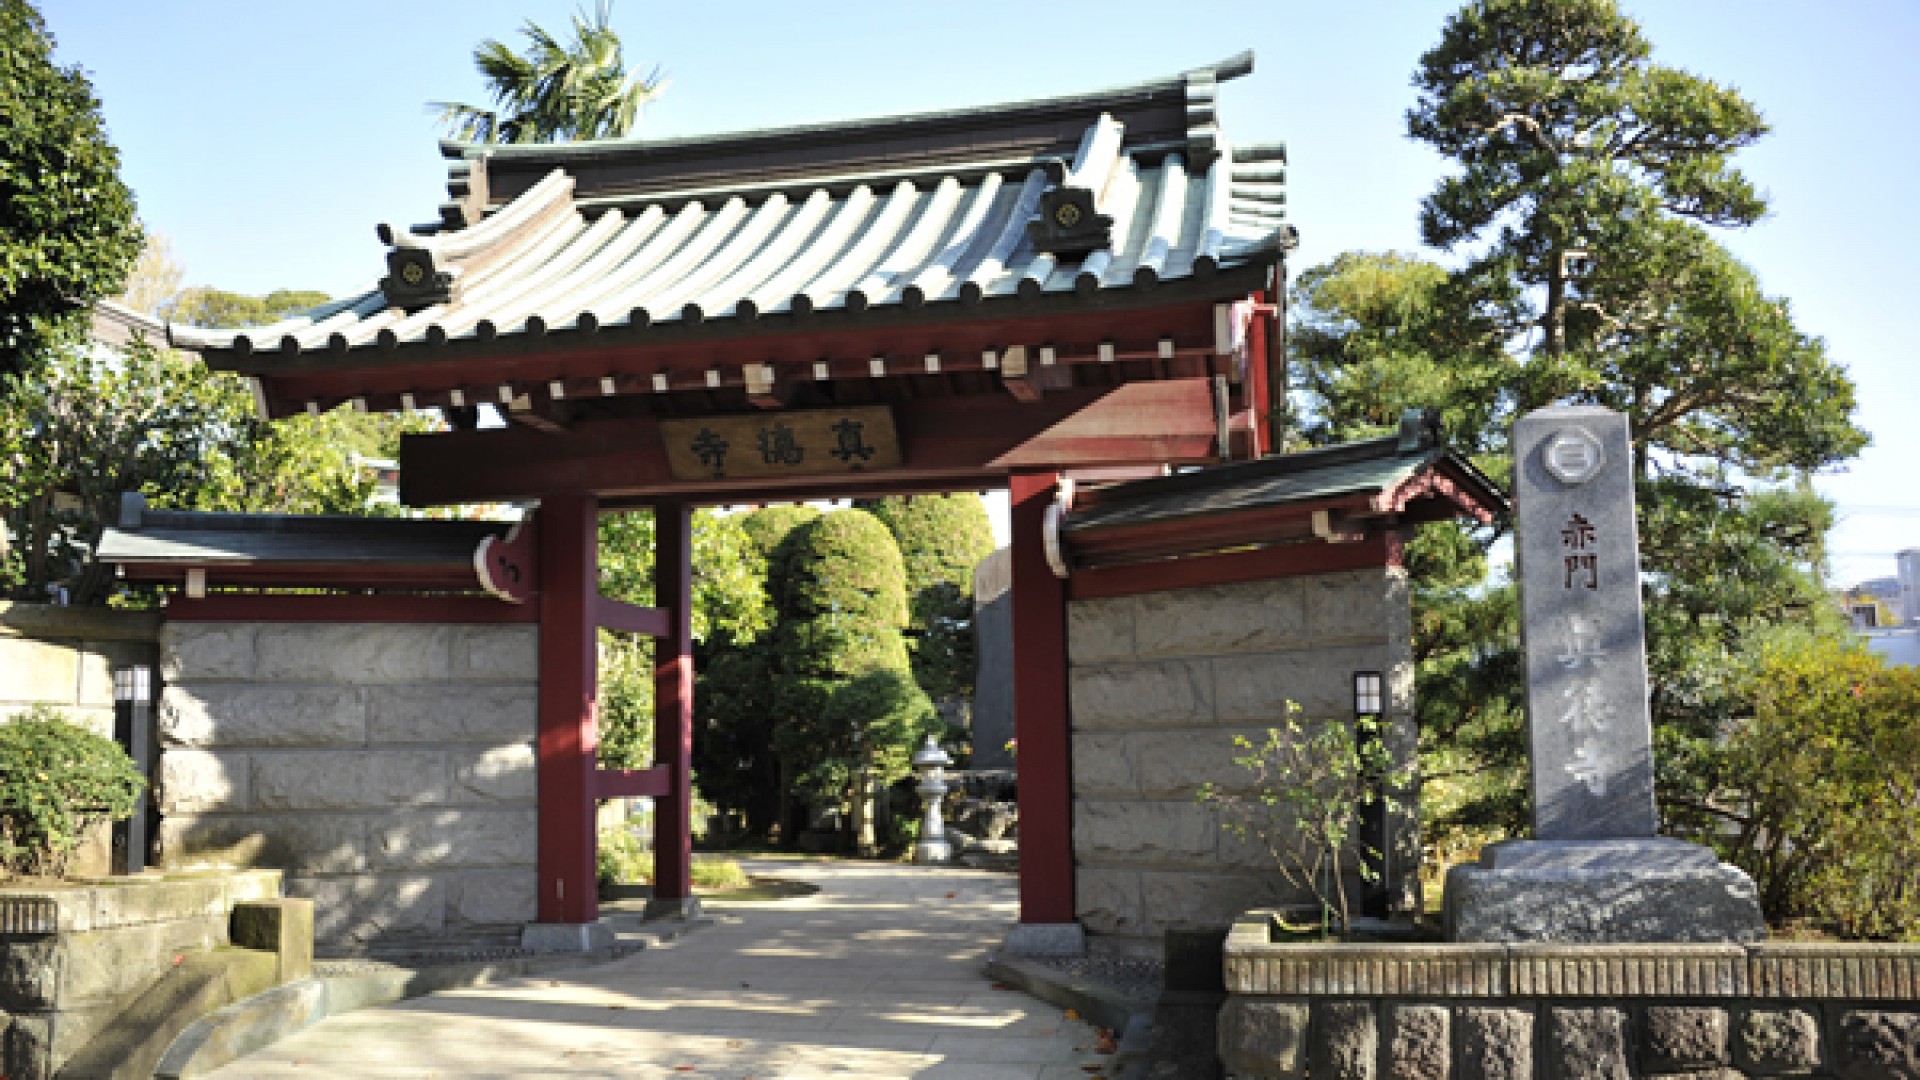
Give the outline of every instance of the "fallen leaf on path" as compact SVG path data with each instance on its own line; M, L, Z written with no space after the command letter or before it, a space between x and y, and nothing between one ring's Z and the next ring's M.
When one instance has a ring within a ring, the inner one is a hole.
M1064 1017L1068 1020L1080 1020L1080 1015L1075 1009L1069 1008L1064 1011Z
M1014 990L1013 986L1004 982L993 982L990 989L1003 991Z

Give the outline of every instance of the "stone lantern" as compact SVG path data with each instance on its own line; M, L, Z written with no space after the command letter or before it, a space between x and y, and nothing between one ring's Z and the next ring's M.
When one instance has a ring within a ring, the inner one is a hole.
M945 835L941 806L944 798L950 789L945 780L944 768L952 763L950 756L938 745L930 733L924 746L911 757L911 764L920 774L920 781L916 789L922 798L924 808L919 840L915 847L914 860L916 864L943 864L952 861L952 851Z

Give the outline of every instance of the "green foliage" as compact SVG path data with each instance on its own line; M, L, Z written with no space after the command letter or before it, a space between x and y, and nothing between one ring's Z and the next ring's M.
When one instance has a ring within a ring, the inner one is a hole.
M705 671L716 655L750 642L763 633L771 618L764 582L766 559L745 529L740 515L723 515L701 509L693 514L693 631L702 688L712 683ZM653 760L654 706L652 640L602 631L600 635L599 698L599 761L608 768L640 768ZM648 607L654 603L655 518L649 511L603 514L599 520L600 593L609 597ZM698 716L708 715L698 687L696 697Z
M1721 811L1736 827L1720 833L1727 856L1753 875L1770 921L1811 918L1846 936L1920 941L1920 669L1890 666L1862 647L1828 638L1784 634L1762 649L1752 671L1753 715L1735 728L1726 750L1731 774L1739 780L1738 798L1723 802Z
M891 530L904 563L910 616L911 654L915 678L936 701L971 697L974 675L972 577L975 566L994 549L991 525L981 500L971 492L962 494L889 497L859 503Z
M531 20L521 29L527 45L518 55L498 40L487 39L474 51L474 62L487 84L495 109L450 102L430 102L451 137L477 143L538 143L626 137L635 126L641 107L664 91L664 80L658 67L644 76L626 74L619 35L611 28L611 1L601 0L591 17L584 9L572 18L573 41L565 43Z
M597 859L597 881L604 895L610 886L617 884L650 883L654 880L654 852L645 849L641 840L632 829L625 827L601 829L598 836ZM742 889L750 884L749 877L736 859L715 855L695 855L689 868L693 886L698 890L719 891Z
M111 570L91 555L106 523L115 519L122 492L142 492L154 507L265 512L371 512L375 478L350 456L363 447L373 456L391 456L401 431L427 426L425 417L366 417L345 411L269 422L254 416L251 398L241 379L208 371L191 356L158 350L137 337L120 357L74 349L51 357L31 379L16 380L0 392L0 509L13 542L0 580L13 598L44 601L51 586L65 587L73 604L104 604L115 591Z
M0 377L33 370L58 346L80 340L92 301L118 293L141 248L132 194L118 177L118 154L108 139L91 86L78 67L62 68L53 62L53 42L38 11L24 0L0 0Z
M813 729L826 742L817 748L817 761L812 770L802 776L802 782L822 790L838 790L852 784L856 775L881 784L890 784L910 774L912 753L927 735L944 733L944 725L929 698L906 671L882 669L864 672L833 687L826 697L820 721Z
M202 286L189 288L177 293L160 305L157 313L168 321L206 328L228 328L265 326L327 303L330 299L326 293L308 290L277 290L264 296L250 296Z
M1854 387L1820 342L1797 331L1788 309L1702 228L1751 224L1766 207L1729 156L1766 133L1759 112L1730 88L1651 61L1651 46L1611 0L1473 0L1451 19L1417 70L1408 130L1459 166L1422 205L1424 239L1462 257L1456 270L1407 256L1350 254L1301 275L1292 294L1294 366L1312 416L1302 434L1317 443L1381 433L1404 406L1438 406L1452 443L1498 480L1510 475L1506 434L1517 415L1557 401L1601 404L1627 414L1634 442L1660 792L1670 831L1701 834L1732 777L1719 747L1747 700L1733 669L1753 638L1782 625L1822 626L1817 571L1831 510L1806 489L1806 473L1857 453L1866 436L1853 425ZM1516 595L1510 583L1488 579L1486 556L1506 526L1427 526L1410 549L1426 812L1443 847L1450 829L1522 830L1527 818Z
M1337 721L1305 722L1298 705L1289 701L1285 726L1269 729L1260 745L1245 736L1234 735L1234 763L1249 774L1245 794L1205 785L1197 792L1198 801L1217 810L1222 827L1241 841L1264 847L1289 885L1316 898L1336 930L1343 933L1351 923L1347 879L1350 873L1370 882L1379 874L1370 863L1384 855L1358 836L1361 806L1377 796L1390 815L1402 809L1393 794L1411 781L1411 771L1395 767L1381 722L1364 718L1350 724Z
M72 853L96 823L130 817L146 781L118 744L68 721L53 709L41 705L0 724L0 873L61 876Z

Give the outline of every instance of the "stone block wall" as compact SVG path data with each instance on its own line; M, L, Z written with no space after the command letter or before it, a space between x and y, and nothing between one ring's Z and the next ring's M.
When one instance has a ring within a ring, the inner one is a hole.
M1209 782L1224 790L1245 790L1250 775L1232 762L1236 734L1258 743L1288 718L1287 702L1298 703L1307 721L1352 719L1354 672L1380 672L1395 752L1412 753L1410 606L1404 570L1381 568L1070 602L1068 610L1077 917L1090 932L1119 937L1152 938L1176 922L1225 926L1247 908L1308 899L1288 894L1267 851L1238 841L1222 829L1215 813L1195 801L1197 788Z
M157 613L0 602L0 722L39 703L55 707L73 720L111 739L114 733L114 668L155 664L160 620Z
M256 866L285 869L288 895L315 899L316 941L343 944L506 928L535 918L537 629L524 625L172 622L162 630L158 858L165 869Z
M1863 944L1653 945L1273 945L1270 917L1252 912L1232 931L1224 951L1228 1001L1218 1019L1219 1054L1228 1076L1242 1080L1382 1080L1656 1078L1714 1080L1782 1076L1881 1078L1920 1076L1920 947Z

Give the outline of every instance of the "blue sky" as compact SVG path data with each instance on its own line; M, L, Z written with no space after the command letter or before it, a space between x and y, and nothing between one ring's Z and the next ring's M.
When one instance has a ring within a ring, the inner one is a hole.
M665 5L618 0L614 16L632 66L664 66L671 85L642 122L645 135L666 136L940 108L1077 91L1167 74L1253 48L1257 72L1224 88L1222 112L1234 141L1286 140L1291 152L1289 210L1303 237L1296 272L1349 249L1418 251L1417 206L1445 165L1403 134L1412 68L1456 4L1424 0L1009 2ZM90 72L145 223L170 237L189 282L250 293L291 286L343 293L369 285L383 269L375 223L428 221L443 194L444 174L428 99L482 100L470 53L482 37L512 39L528 17L558 30L579 5L561 0L336 0L316 5L216 0L40 0L61 58ZM1920 373L1904 349L1920 223L1913 202L1920 152L1909 132L1920 95L1920 6L1901 0L1857 0L1818 6L1769 0L1629 0L1663 61L1738 87L1762 107L1775 133L1738 160L1773 200L1766 222L1724 239L1854 374L1873 447L1819 486L1842 510L1833 544L1838 582L1893 573L1893 552L1920 544L1920 423L1906 413L1920 404Z

